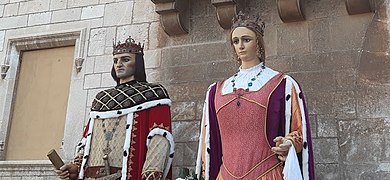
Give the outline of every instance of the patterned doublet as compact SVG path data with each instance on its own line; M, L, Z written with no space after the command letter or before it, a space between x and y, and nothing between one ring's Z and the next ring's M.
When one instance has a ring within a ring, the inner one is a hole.
M145 82L132 81L122 84L110 89L104 90L98 93L95 98L92 104L91 111L107 111L128 108L150 101L162 99L169 98L168 94L166 90L162 85L158 84L153 84Z

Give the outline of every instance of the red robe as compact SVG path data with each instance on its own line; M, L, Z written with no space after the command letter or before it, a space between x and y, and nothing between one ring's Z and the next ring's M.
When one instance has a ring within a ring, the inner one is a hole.
M87 165L92 140L92 133L100 133L93 131L94 123L95 119L108 119L123 116L127 116L126 133L125 141L123 145L123 161L121 173L123 179L141 179L142 168L146 158L148 141L155 135L160 135L166 138L170 144L170 153L164 173L165 178L171 179L171 165L174 153L174 147L173 138L171 134L171 127L170 100L166 93L165 89L160 85L136 82L132 82L127 84L118 86L114 88L100 92L95 98L90 115L90 119L85 129L80 147L84 149L84 156L83 161L79 175L79 179L83 179L86 174L92 174L88 169L93 169ZM138 97L144 97L142 100L136 98L128 100L127 97ZM127 98L118 98L119 95L123 95ZM126 108L125 104L129 104ZM113 101L117 102L114 105Z

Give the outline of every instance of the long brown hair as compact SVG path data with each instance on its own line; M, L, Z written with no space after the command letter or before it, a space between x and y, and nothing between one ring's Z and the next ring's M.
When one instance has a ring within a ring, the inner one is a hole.
M145 67L144 62L144 54L142 53L136 53L135 69L134 78L137 81L143 82L147 82L146 79ZM120 80L117 76L113 64L111 72L111 75L113 78L117 83L118 86L120 84Z

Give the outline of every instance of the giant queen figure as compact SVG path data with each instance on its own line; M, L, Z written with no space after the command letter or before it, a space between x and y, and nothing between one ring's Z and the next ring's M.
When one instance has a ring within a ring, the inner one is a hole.
M221 179L229 180L236 179L251 180L260 179L264 180L301 179L310 180L314 179L314 168L311 137L308 114L303 93L298 83L291 77L265 66L265 48L263 38L265 24L258 18L251 18L239 13L234 20L229 38L237 61L240 65L238 71L233 75L225 80L212 84L207 91L203 112L196 169L196 175L208 180Z

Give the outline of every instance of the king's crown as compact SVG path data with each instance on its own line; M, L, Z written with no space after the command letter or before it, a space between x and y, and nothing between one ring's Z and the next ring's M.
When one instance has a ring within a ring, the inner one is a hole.
M140 43L137 44L134 39L129 36L125 41L124 43L121 43L119 40L118 43L113 42L113 55L117 54L128 53L132 53L136 54L139 53L143 53L143 51L144 45L140 45L142 44Z

